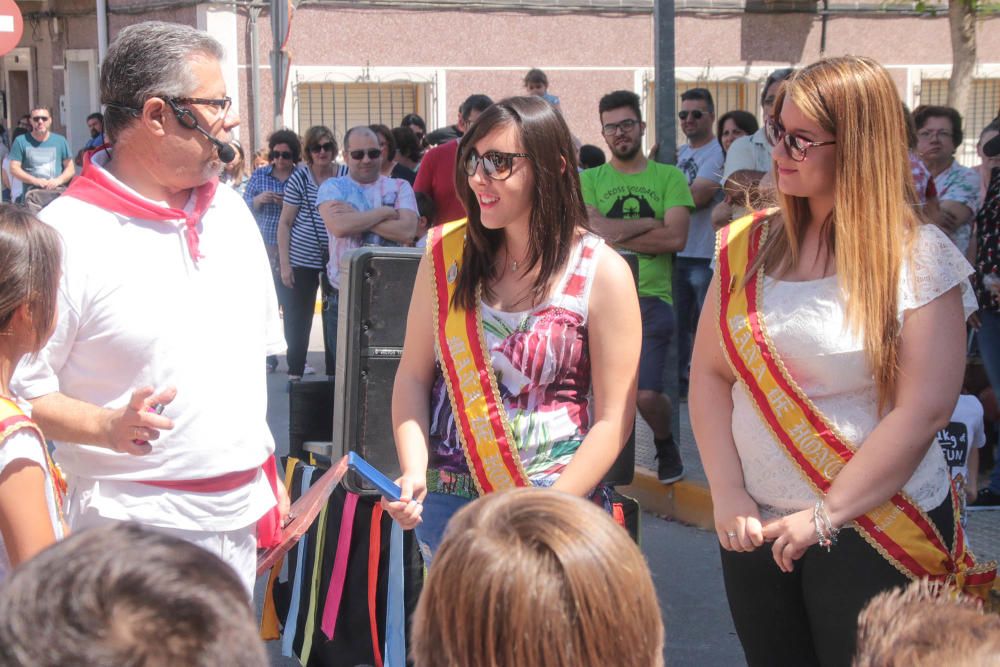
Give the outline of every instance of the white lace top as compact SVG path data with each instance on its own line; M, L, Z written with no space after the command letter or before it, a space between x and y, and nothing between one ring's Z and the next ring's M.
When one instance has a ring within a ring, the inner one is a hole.
M834 276L812 281L790 283L765 277L762 304L765 326L786 366L803 391L853 445L862 445L879 421L875 384L860 341L847 328L844 297ZM734 404L732 420L734 439L741 461L747 491L756 500L765 519L809 508L816 502L816 494L759 417L741 383L736 383L731 391ZM931 224L920 228L913 245L912 261L904 264L900 284L899 315L901 323L905 312L925 305L954 286L960 284L966 318L978 307L968 277L974 270L944 233ZM928 451L904 489L925 511L937 507L947 495L949 476L941 448L930 446L935 434L928 434Z

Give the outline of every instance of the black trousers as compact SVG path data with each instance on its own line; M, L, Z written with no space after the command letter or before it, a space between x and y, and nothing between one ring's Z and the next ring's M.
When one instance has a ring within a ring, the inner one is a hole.
M292 266L294 284L292 288L284 288L284 297L282 301L284 312L284 332L287 345L287 354L288 374L302 376L304 368L313 318L315 311L316 295L325 269L299 267ZM335 351L325 347L325 371L327 375L335 375ZM325 330L326 324L324 319L324 342L331 339Z
M845 529L840 533L837 544L829 552L815 544L797 561L793 573L783 573L774 562L770 542L752 552L721 551L724 581L733 620L749 666L849 666L854 655L858 615L868 601L880 592L908 584L909 580L884 558L853 529ZM928 513L950 549L954 535L950 496L938 507Z

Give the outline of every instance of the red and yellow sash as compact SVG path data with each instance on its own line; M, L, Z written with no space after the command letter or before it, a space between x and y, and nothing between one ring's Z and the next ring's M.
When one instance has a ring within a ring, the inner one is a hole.
M40 446L46 462L60 521L63 521L63 501L67 488L65 479L61 471L54 463L49 455L45 438L40 428L13 402L0 396L0 447L11 436L18 431L25 429L31 430L38 438Z
M767 235L769 211L742 218L720 231L718 261L720 293L719 333L726 357L767 427L819 496L825 494L838 473L853 456L855 449L822 414L796 383L781 361L768 335L760 311L763 269L743 287L745 277ZM953 488L951 495L954 511L954 544L950 552L935 525L918 505L901 490L884 504L855 519L854 523L862 537L897 569L911 579L925 578L947 581L968 593L985 598L996 576L996 562L977 564L965 541L964 531L959 521L957 498Z
M530 485L520 460L515 441L499 393L497 383L486 347L479 307L472 312L451 308L464 248L466 219L462 219L432 228L428 233L427 253L432 269L434 307L433 314L436 352L440 361L458 431L470 472L481 495L498 490Z

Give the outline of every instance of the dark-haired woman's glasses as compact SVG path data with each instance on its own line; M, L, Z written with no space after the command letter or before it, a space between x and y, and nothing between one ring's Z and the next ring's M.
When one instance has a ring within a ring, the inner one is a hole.
M269 155L271 160L279 159L292 160L294 156L291 152L287 151L271 151Z
M332 152L335 150L336 146L333 142L328 142L319 144L310 147L310 153Z
M678 118L682 121L686 120L689 115L695 120L700 120L704 115L701 110L696 109L691 111L683 110L678 113Z
M772 119L768 119L765 123L765 134L768 141L773 148L780 143L784 144L785 149L790 158L794 161L800 162L805 160L809 148L818 147L837 144L834 140L817 142L807 140L785 131L784 127Z
M473 177L481 164L482 164L485 175L494 180L505 180L511 176L515 158L530 158L530 155L523 153L512 153L496 151L489 151L481 156L473 149L467 157L465 164L465 171L468 177Z
M363 160L366 155L371 160L376 160L382 155L382 150L380 147L379 149L355 150L350 151L349 154L352 159L359 161Z

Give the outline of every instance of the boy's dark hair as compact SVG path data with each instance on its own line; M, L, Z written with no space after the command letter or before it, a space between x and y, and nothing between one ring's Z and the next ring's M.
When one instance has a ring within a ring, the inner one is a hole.
M714 102L710 91L705 88L692 88L681 94L681 101L699 100L705 102L708 112L714 114Z
M301 142L299 136L293 131L289 129L283 129L273 132L268 139L268 144L269 150L274 150L275 146L282 144L288 145L293 157L292 161L297 164L301 158Z
M411 125L416 125L426 132L427 128L424 119L416 113L410 113L403 117L400 123L401 128Z
M437 223L436 207L432 198L424 192L415 192L415 197L418 209L418 215L426 219L428 228L435 226Z
M538 83L548 87L549 84L547 76L543 71L537 68L532 68L527 73L524 78L523 82L525 86L531 83Z
M466 99L460 107L460 111L462 118L466 123L469 121L471 112L476 111L483 112L493 104L493 100L485 94L473 94Z
M624 90L618 90L605 95L601 99L599 103L599 115L612 110L624 107L628 107L632 109L636 115L636 119L641 122L642 116L639 97L635 92Z
M381 137L387 148L386 159L387 163L395 159L397 148L396 142L393 134L389 127L383 124L372 124L368 127L375 133L377 137Z
M230 566L202 548L181 540L125 522L78 532L48 548L15 570L0 592L0 664L9 667L61 667L67 665L169 667L173 665L227 667L267 667L268 661L256 628L247 592Z
M775 82L783 81L791 77L795 72L794 68L782 68L773 71L766 80L760 92L762 107L768 90Z
M409 127L401 126L392 129L392 136L399 154L412 161L417 162L421 159L422 153L420 143L415 133Z
M913 114L913 119L916 131L919 132L930 118L948 118L952 127L952 137L954 145L957 147L961 145L963 141L964 135L962 128L962 118L960 113L955 109L947 106L921 105L914 109Z
M606 163L606 156L603 150L597 146L588 144L580 147L580 168L587 169L600 166Z

